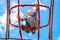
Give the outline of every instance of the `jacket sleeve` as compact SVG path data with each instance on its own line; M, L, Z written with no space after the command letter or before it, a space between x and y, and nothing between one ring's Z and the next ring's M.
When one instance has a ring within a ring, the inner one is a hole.
M33 10L33 16L37 16L37 11L35 7Z
M26 17L21 20L22 21L24 21L28 19Z

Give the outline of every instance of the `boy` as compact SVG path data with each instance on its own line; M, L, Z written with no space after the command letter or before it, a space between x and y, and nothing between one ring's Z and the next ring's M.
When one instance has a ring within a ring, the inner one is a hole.
M23 25L31 28L35 28L33 27L37 28L37 12L38 8L36 4L35 6L35 11L29 10L27 12L27 16L24 18L20 17L22 16L17 15L17 18L21 20L22 21L26 21L26 25ZM33 34L36 32L33 30L32 33ZM27 31L26 30L26 32L27 32Z

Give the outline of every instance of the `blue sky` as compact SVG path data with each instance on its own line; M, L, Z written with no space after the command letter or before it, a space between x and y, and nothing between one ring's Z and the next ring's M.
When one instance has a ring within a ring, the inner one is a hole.
M54 3L54 13L53 26L53 37L52 35L53 39L54 40L60 40L60 30L59 32L60 28L60 23L59 25L60 21L59 14L60 10L59 12L60 7L60 3L59 5L60 0L55 0ZM6 7L7 3L6 5L6 0L0 0L0 38L5 38L6 30L6 14L7 10L6 12L7 9L7 5ZM44 25L48 23L48 20L49 10L43 7L41 7L41 15L40 13L41 19L41 25ZM10 27L10 38L20 38L19 33L19 29L15 27L11 26ZM49 27L45 27L45 28L40 29L40 34L41 38L39 39L44 40L48 40L48 35ZM36 33L32 35L31 31L30 33L27 33L22 30L23 38L28 38L33 40L37 40L37 30ZM12 23L18 25L16 16L17 12L17 8L14 8L11 12L11 19ZM35 8L31 7L27 7L29 6L25 7L20 7L21 11L20 9L21 13L20 11L22 17L25 17L27 15L26 12L28 9L33 10ZM32 0L28 1L30 0L23 1L25 0L21 0L20 3L21 4L32 4L36 2L36 0ZM50 6L50 0L42 0L40 1L42 5L43 3L45 5ZM10 0L11 4L10 3L11 6L9 7L11 7L15 5L17 5L17 0ZM22 22L21 23L22 25ZM24 23L24 22L23 21L23 23Z

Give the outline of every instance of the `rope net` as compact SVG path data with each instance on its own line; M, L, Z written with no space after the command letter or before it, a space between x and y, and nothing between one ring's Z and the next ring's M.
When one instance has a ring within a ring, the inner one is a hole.
M20 31L19 32L20 33L20 40L23 40L23 37L22 37L22 31L21 31L22 29L27 29L27 30L38 30L38 38L37 39L40 40L40 28L43 28L49 26L49 35L48 38L49 38L49 40L52 40L53 8L54 7L54 0L51 0L51 4L50 4L50 7L46 6L46 5L42 5L42 4L40 4L40 0L37 0L37 6L38 6L38 10L37 11L38 11L38 28L34 28L34 29L31 28L23 27L20 26L20 19L18 19L18 25L16 25L11 23L10 16L11 15L11 11L14 8L18 7L18 12L17 15L20 15L20 7L24 7L24 6L35 6L35 4L22 4L20 5L20 0L17 0L18 1L18 5L16 5L10 8L10 0L7 0L7 25L6 26L7 28L6 28L6 37L5 40L11 39L9 38L9 27L11 24L12 26L19 28ZM41 7L44 7L49 9L49 20L48 20L48 24L44 25L44 26L40 26L40 5ZM26 40L25 38L24 40ZM17 40L17 39L14 39ZM12 38L11 38L12 39Z

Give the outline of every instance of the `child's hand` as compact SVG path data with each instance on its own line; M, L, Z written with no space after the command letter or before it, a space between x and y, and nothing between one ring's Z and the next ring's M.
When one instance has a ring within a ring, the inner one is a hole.
M17 19L22 20L22 17L19 15L17 15Z
M17 19L20 19L20 15L17 15Z
M34 6L37 10L38 8L38 4L35 4L35 6Z

